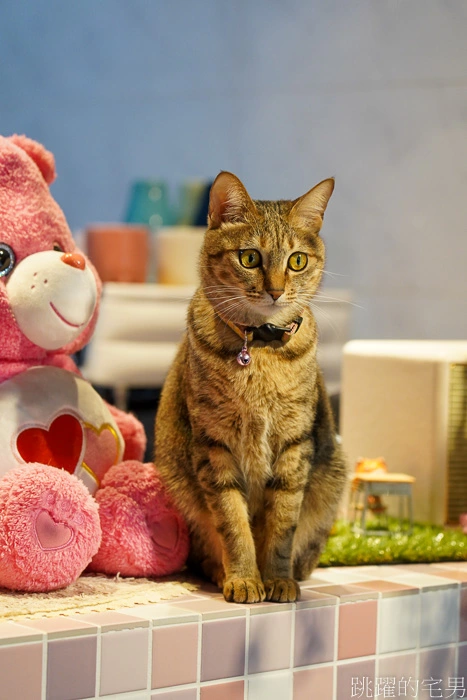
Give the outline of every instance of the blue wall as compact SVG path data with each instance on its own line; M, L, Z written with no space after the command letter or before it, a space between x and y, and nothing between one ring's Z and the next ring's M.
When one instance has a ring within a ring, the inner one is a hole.
M351 287L356 298L353 335L383 337L465 337L467 186L467 6L464 0L223 0L33 0L0 4L0 133L23 132L41 141L55 153L59 177L52 189L75 230L89 222L120 219L124 215L130 181L139 177L165 178L173 188L188 177L212 177L221 169L232 170L242 178L254 198L297 197L327 175L336 175L337 187L326 218L324 234L328 247L328 268L338 275L331 280L334 286Z

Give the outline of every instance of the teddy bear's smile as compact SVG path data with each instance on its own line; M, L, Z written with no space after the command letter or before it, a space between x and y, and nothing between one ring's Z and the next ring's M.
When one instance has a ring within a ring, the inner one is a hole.
M58 310L52 302L50 302L50 306L52 309L57 315L65 324L74 328L80 328L85 324L75 324L67 320Z

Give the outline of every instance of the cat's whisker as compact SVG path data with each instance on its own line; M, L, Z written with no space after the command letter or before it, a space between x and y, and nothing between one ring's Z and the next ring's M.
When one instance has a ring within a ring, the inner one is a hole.
M230 309L227 310L223 309L221 313L222 313L222 318L225 319L231 320L230 317L231 316ZM221 331L223 336L225 337L227 336L229 332L229 328L226 324L222 324L222 329ZM209 320L210 315L211 314L207 310L202 317ZM233 313L239 302L237 302L232 312Z
M237 301L230 306L223 309L222 310L223 315L224 315L231 320L231 316L232 314L231 313L229 317L229 312L233 312L240 308L241 308L245 307L243 303Z
M208 298L210 302L214 305L216 305L219 303L223 303L226 301L232 300L234 299L243 298L243 296L244 295L240 296L224 295L226 296L209 296Z
M237 286L232 285L232 286L220 284L218 285L213 285L203 286L203 290L216 289L228 289L232 290L233 289L239 290L241 289Z
M213 288L217 287L222 288L229 288L227 287L234 288L238 288L238 285L234 284L227 284L224 282L219 281L215 283L217 284L203 285L203 288L210 289L208 288Z
M236 312L239 308L243 308L243 303L239 303L227 311L223 311L223 317L229 322L236 322L234 318ZM226 323L222 333L223 337L228 336L229 332L229 328Z
M247 300L246 300L244 296L240 296L242 297L232 298L232 304L229 306L225 307L222 311L223 313L227 313L232 309L234 310L238 308L244 308L248 306Z
M206 295L224 294L224 295L237 293L244 293L244 290L241 289L236 287L228 288L223 287L225 288L218 288L214 289L204 290Z
M244 296L242 295L243 296L234 297L230 297L218 303L213 304L215 308L220 307L231 302L238 302L238 300L244 300Z
M222 314L222 317L230 318L230 313L235 313L238 309L243 308L243 305L238 302L236 302L230 306L217 310L218 312Z
M331 315L326 311L318 304L316 302L317 300L315 295L311 293L302 292L297 299L301 304L302 309L304 304L308 306L318 317L321 313L321 318L324 318L329 324L336 335L338 334L338 330L334 323Z
M214 307L221 307L227 305L231 302L238 302L245 299L244 295L238 295L234 296L231 296L225 297L215 300L216 299L211 300L212 303Z
M329 325L337 337L339 332L334 320L330 314L320 307L311 302L310 307L313 311L315 315L319 317L320 313L322 318L326 320Z
M305 300L318 302L325 303L340 303L347 304L354 307L362 309L366 308L356 303L344 298L327 295L322 292L318 290L317 292L309 292L305 291L301 293L300 298Z
M322 295L319 292L313 296L314 300L323 303L333 303L335 302L347 304L356 308L362 309L366 308L349 300L337 297L326 296Z
M219 289L203 290L207 298L212 301L213 300L227 298L238 295L244 296L245 292L238 288L221 288Z
M317 268L318 271L322 272L322 273L331 277L349 277L349 275L348 274L332 272L333 271L326 270L323 268Z
M230 290L211 290L205 293L208 299L215 298L222 298L234 295L244 294L243 290L235 289Z

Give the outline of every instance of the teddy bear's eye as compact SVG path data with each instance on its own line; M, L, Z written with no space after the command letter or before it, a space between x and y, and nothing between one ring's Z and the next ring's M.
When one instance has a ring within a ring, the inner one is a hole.
M53 250L59 252L64 252L64 251L60 244L56 242L55 244L54 242Z
M10 246L4 243L0 243L0 277L6 276L10 273L14 266L16 260L14 252Z

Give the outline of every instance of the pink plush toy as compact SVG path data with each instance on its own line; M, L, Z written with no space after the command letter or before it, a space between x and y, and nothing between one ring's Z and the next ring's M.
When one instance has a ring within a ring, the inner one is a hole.
M101 283L91 263L76 248L62 211L48 189L55 176L54 156L38 143L23 136L0 137L0 586L18 590L47 591L69 585L89 566L94 571L127 575L166 575L182 568L188 552L187 526L169 501L153 464L141 464L146 442L143 427L134 417L106 404L80 374L70 355L88 342L97 318Z

